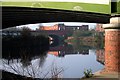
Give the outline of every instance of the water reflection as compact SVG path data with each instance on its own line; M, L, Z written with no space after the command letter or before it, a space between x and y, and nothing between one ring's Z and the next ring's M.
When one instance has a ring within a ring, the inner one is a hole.
M84 69L92 69L92 72L95 72L102 69L104 66L104 51L103 49L99 49L97 45L97 49L94 45L92 46L80 41L81 40L76 40L75 43L63 42L57 42L51 46L41 43L38 45L30 45L32 41L33 42L37 42L33 44L39 43L38 41L34 41L33 38L30 37L28 41L30 41L31 42L23 41L23 43L19 44L16 45L16 41L17 43L21 42L19 37L9 43L4 40L3 41L3 59L0 59L3 61L3 65L2 70L4 70L12 73L17 74L24 76L36 78L57 78L55 77L64 78L80 78L84 76L83 71L84 73ZM45 40L45 38L44 40L43 37L39 39L41 40L42 38L44 42ZM22 40L24 40L23 38ZM26 38L25 40L27 40ZM60 41L59 39L58 41ZM46 43L45 41L44 43Z
M56 73L59 72L61 72L60 77L65 78L79 78L85 75L83 74L84 70L85 69L92 69L92 72L95 72L103 68L104 58L104 50L99 50L87 48L83 48L87 46L82 45L79 47L83 49L77 50L79 49L75 50L74 47L75 46L65 43L55 47L50 47L50 48L47 55L45 54L39 55L41 54L35 54L30 56L30 54L28 55L24 55L23 57L15 59L16 58L10 59L3 59L4 65L3 64L4 68L2 69L16 74L24 75L29 77L40 78L51 78L51 70L53 70L57 69ZM103 64L100 64L101 63Z
M8 34L10 33L6 33L7 35L2 37L2 43L3 41L2 48L2 55L3 59L7 60L7 63L6 64L14 63L14 61L15 59L17 63L21 62L23 67L27 67L27 66L31 65L31 61L37 58L41 58L40 59L39 67L41 64L41 67L47 55L47 52L49 48L49 41L48 37L47 37L43 35L36 36L32 36L30 32L26 30L24 31L23 32L22 30L21 35L15 36Z
M54 54L56 56L60 57L64 57L66 55L77 54L88 55L89 53L89 48L83 48L86 46L82 45L79 45L80 50L79 48L79 50L75 50L73 45L67 44L68 43L64 43L60 45L55 47L50 47L48 54Z
M104 65L104 49L95 49L91 46L90 45L86 46L88 45L77 44L77 47L75 48L74 44L69 44L65 43L59 46L54 47L56 48L50 48L50 52L49 50L48 55L46 65L52 62L53 61L54 61L61 66L63 66L65 70L62 77L65 78L79 78L85 75L83 73L85 69L92 69L92 71L93 73L99 70L103 69Z

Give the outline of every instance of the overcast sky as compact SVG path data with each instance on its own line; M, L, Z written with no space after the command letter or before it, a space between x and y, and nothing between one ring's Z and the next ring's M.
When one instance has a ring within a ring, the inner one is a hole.
M95 27L96 25L96 23L86 23L74 22L55 22L53 23L43 23L31 24L18 26L16 27L21 27L26 26L34 30L40 26L38 25L48 26L52 26L59 23L64 23L65 25L74 26L89 25L89 29L91 29Z

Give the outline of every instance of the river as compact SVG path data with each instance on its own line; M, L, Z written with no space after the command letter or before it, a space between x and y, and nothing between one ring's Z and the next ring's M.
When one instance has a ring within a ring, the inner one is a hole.
M96 49L92 48L82 45L77 45L78 48L76 49L74 45L66 43L62 43L62 44L52 47L50 46L49 50L47 50L41 53L44 53L44 55L38 55L39 51L37 51L37 54L32 53L34 54L32 56L28 57L29 55L26 56L26 58L20 57L14 58L8 59L10 58L4 58L0 59L3 63L2 64L0 67L2 70L16 74L18 74L24 76L36 78L52 78L56 76L60 78L82 78L84 75L84 71L87 70L91 70L92 72L93 73L98 71L104 68L104 50L102 49ZM86 47L88 48L83 48Z

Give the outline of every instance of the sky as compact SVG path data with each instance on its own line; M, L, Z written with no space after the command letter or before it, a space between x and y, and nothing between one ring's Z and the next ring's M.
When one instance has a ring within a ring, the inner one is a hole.
M22 27L24 26L28 27L33 30L37 30L35 29L39 27L39 25L46 26L52 26L59 23L63 23L68 26L68 25L71 26L78 26L85 25L89 25L89 29L93 29L96 25L96 23L87 23L73 22L55 22L51 23L42 23L30 24L17 26L15 27Z

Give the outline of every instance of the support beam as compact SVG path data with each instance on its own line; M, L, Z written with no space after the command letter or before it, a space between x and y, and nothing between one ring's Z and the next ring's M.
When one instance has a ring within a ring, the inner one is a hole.
M2 7L2 22L3 20L2 28L14 27L15 26L29 24L41 23L54 22L82 22L97 23L107 23L109 22L109 18L112 17L108 14L93 13L89 12L75 11L64 10L52 9L39 8L35 8L19 7Z

